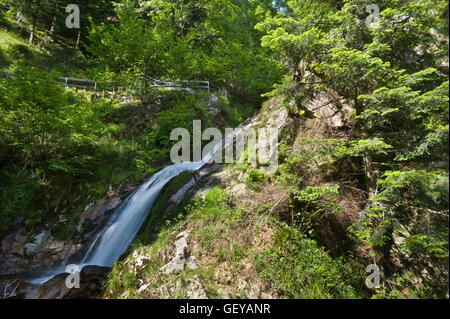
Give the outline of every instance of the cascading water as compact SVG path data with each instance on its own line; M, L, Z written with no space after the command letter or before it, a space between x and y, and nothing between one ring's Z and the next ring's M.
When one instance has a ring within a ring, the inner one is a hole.
M188 171L196 171L200 169L212 160L218 151L222 151L237 133L238 135L242 128L238 128L233 134L227 137L211 149L203 158L200 162L187 162L174 164L165 168L152 176L145 182L121 204L115 209L107 225L99 233L88 248L84 256L77 262L70 262L76 264L80 270L86 265L112 267L117 260L129 247L145 221L155 201L163 188L169 181L183 172ZM27 282L38 285L42 284L57 275L66 272L65 266L59 267L28 278L23 278Z
M120 206L116 209L111 218L109 223L97 237L91 245L85 256L81 262L84 265L91 265L111 267L114 263L128 248L146 219L147 215L164 186L173 178L185 171L195 171L201 168L206 162L201 162L193 163L181 163L170 166L155 174L142 185Z

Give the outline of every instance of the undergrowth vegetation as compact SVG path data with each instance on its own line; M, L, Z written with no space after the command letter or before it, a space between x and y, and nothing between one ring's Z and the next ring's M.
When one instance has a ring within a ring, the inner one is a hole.
M288 225L269 215L260 214L261 211L235 205L236 200L222 188L214 187L203 196L198 196L192 199L189 204L181 204L176 214L169 218L159 231L157 237L146 245L136 245L128 257L114 266L105 287L105 298L186 298L190 280L200 278L208 297L255 298L261 297L268 298L278 297L287 298L362 298L364 291L358 278L363 278L363 267L350 265L343 259L334 259L318 244L301 233L293 226ZM178 274L164 275L160 273L160 269L172 256L172 247L175 237L182 231L188 231L190 247L195 247L191 252L191 257L199 266L195 269L186 268ZM144 264L137 264L138 259L145 260ZM245 278L251 284L242 284ZM148 287L144 290L139 290L143 286ZM254 290L251 286L259 287Z
M251 18L253 22L258 19L255 4L245 3L245 13L233 4L227 2L221 17L231 13L227 19L217 20L216 4L200 3L195 5L159 2L154 4L127 0L113 5L107 1L84 4L81 29L66 29L66 4L59 0L39 2L0 0L0 156L0 239L11 226L32 233L48 227L58 239L79 239L75 229L80 214L86 205L109 194L126 192L140 181L168 163L170 149L174 142L170 140L170 132L176 128L186 128L192 132L192 120L201 120L204 128L214 126L221 128L236 125L255 113L261 100L260 93L268 89L281 75L280 65L255 40L257 32L251 24L239 24L240 32L234 33L236 22ZM210 80L212 92L147 89L130 89L125 92L91 92L55 86L61 76L77 77L114 82L116 86L138 87L154 79ZM191 9L203 14L185 16ZM158 8L156 17L151 13L155 4ZM170 14L175 14L174 20L166 20ZM246 40L235 36L243 32ZM212 102L210 92L216 96L216 102Z
M88 92L80 92L56 86L58 72L46 73L37 68L18 64L6 70L10 76L0 78L0 133L0 157L2 182L0 194L2 210L0 234L4 233L15 219L25 230L31 231L48 224L57 237L63 239L75 239L74 227L83 208L90 202L100 199L109 191L124 192L168 162L170 149L174 142L169 139L171 130L181 127L192 131L192 120L201 118L205 126L212 124L205 103L205 94L165 93L155 92L154 99L145 105L137 100L132 104L124 104L108 98L98 98ZM42 198L52 198L48 202ZM226 122L225 118L217 119Z
M105 285L105 298L187 298L200 291L213 298L448 298L449 160L448 3L443 0L378 0L379 15L374 24L367 23L369 0L221 0L149 1L130 0L85 2L81 30L66 30L63 0L27 1L0 0L0 211L0 240L11 230L33 235L45 229L61 240L81 240L76 225L85 206L112 194L117 197L130 191L144 179L169 163L172 130L185 127L193 136L193 120L202 120L202 129L235 127L259 111L252 123L258 128L285 118L281 124L278 171L270 174L250 163L235 163L207 179L210 183L187 194L175 208L169 198L196 175L186 172L173 179L162 191L127 256L116 263ZM183 231L188 238L190 266L177 273L165 275L159 270L171 260L174 242ZM100 81L114 81L114 88L95 93L55 85L60 76L88 77ZM367 264L379 267L382 281L373 289L365 285ZM208 81L208 87L194 87L193 80ZM164 91L156 83L166 83Z
M361 298L363 289L360 278L364 277L363 267L359 265L349 265L339 258L333 258L313 240L309 239L294 227L282 225L275 234L273 246L259 254L256 258L256 266L262 279L267 282L277 291L278 295L284 298L305 299L344 299Z

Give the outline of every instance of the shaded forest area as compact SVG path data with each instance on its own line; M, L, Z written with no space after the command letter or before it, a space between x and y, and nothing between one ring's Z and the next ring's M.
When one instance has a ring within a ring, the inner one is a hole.
M449 107L448 100L448 2L441 0L376 0L379 15L367 10L373 0L181 0L162 0L80 1L80 29L70 29L65 26L67 0L0 0L0 209L0 238L17 227L29 235L48 228L57 239L76 242L83 236L76 228L83 207L112 193L125 193L145 178L167 164L171 147L170 132L179 126L192 131L192 120L202 119L204 127L236 125L255 114L262 113L265 100L287 110L291 120L290 133L282 136L280 148L280 170L271 176L265 176L255 168L236 166L244 173L247 185L257 193L269 185L283 188L289 209L273 225L276 234L273 246L253 259L262 280L274 283L278 296L293 298L360 298L415 298L448 297L448 207L449 203L448 164ZM156 90L114 98L55 85L59 76L76 76L134 87L150 79L208 80L218 98L213 108L208 93L163 92ZM323 217L341 211L342 184L357 189L358 215L342 232L348 242L338 251L332 251L321 233ZM215 190L205 199L183 210L204 228L213 222L201 214L216 210L222 218L234 209L223 190ZM360 257L381 266L387 278L384 285L371 293L352 283L353 264ZM109 280L110 298L136 286L134 277L130 279L130 287L123 286L123 264L117 266ZM287 277L288 268L278 260L288 260L295 269L313 271L304 260L318 269L330 269L323 276ZM342 120L339 130L319 130L324 108ZM351 269L341 279L340 270ZM303 257L297 253L303 249L308 252ZM307 291L308 284L318 290Z

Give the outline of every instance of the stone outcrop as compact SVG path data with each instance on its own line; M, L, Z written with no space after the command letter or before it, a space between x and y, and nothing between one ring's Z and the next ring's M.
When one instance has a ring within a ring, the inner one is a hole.
M11 275L40 270L45 270L50 269L60 264L66 264L70 258L80 251L82 247L81 243L70 243L55 239L47 230L35 235L25 235L17 231L13 231L3 239L1 243L0 260L0 275ZM109 197L95 205L89 205L82 215L77 230L82 233L82 225L88 221L91 226L90 231L82 235L84 241L88 241L102 227L109 217L109 213L113 210L120 204L122 199L114 195Z
M0 260L0 275L8 275L39 270L49 269L58 264L65 262L82 247L78 244L70 244L57 240L48 232L44 231L30 238L17 232L9 234L2 242Z
M103 292L102 283L107 277L111 269L106 267L87 266L82 269L79 275L80 280L80 284L79 288L68 288L66 282L68 274L59 274L28 294L26 298L35 299L93 299L99 296Z
M166 275L173 274L177 274L181 272L186 268L190 269L194 269L198 268L194 260L189 260L189 249L187 239L189 235L185 230L177 236L174 246L174 255L170 262L160 268L160 272Z
M115 208L119 206L122 201L121 197L119 197L115 194L108 196L108 198L101 201L95 205L92 204L88 205L82 215L81 215L79 223L77 227L78 232L83 232L83 225L87 222L93 226L87 235L87 237L91 233L96 231L103 223L108 217L108 213L115 209Z
M80 282L78 288L69 288L66 283L69 274L65 273L59 274L54 277L43 284L39 286L33 285L18 279L0 279L0 299L86 299L92 299L97 297L103 292L102 283L106 278L111 269L106 267L86 266L81 271L79 275Z

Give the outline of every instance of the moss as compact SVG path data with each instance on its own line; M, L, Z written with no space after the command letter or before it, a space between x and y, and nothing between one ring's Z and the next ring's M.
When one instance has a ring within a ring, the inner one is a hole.
M136 238L136 243L143 244L148 244L151 240L154 234L155 230L160 226L162 222L161 218L167 206L167 203L171 196L176 193L179 189L191 180L193 176L193 172L184 172L179 175L171 180L163 189L157 199L150 212L150 216L140 231ZM171 216L176 216L183 210L184 206L191 198L187 197L172 211Z

